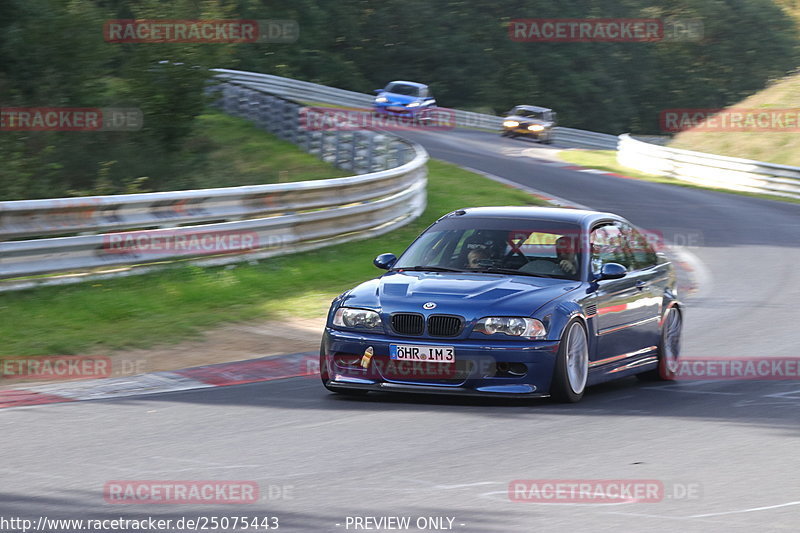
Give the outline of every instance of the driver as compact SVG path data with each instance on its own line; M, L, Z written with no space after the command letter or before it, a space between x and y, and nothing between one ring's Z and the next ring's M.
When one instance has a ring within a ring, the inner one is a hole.
M556 240L556 253L558 261L558 264L562 271L568 274L575 274L577 271L577 263L576 259L577 255L575 249L574 243L572 238L567 236L562 236Z
M476 248L471 250L468 254L467 259L467 267L472 268L479 268L485 265L486 260L491 260L490 256L488 252L485 248ZM485 264L480 264L483 262Z

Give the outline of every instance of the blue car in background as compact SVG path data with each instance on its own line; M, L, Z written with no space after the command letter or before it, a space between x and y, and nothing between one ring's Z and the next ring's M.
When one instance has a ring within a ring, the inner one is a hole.
M398 259L392 254L379 255L373 263L388 272L341 294L332 302L321 347L320 372L324 387L346 395L382 391L522 397L548 397L567 402L579 401L588 385L633 375L646 379L673 379L678 368L683 311L677 295L675 271L663 254L655 252L642 232L618 215L582 210L529 207L487 207L458 210L442 217L421 234Z
M428 86L420 83L405 81L392 81L383 89L375 89L377 95L373 104L376 116L389 116L417 118L423 118L427 112L436 107L436 102L432 95Z

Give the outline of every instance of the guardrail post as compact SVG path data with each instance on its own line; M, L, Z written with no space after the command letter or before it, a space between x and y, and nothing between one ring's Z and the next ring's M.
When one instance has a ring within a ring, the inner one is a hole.
M341 168L340 166L342 163L340 156L343 151L343 135L341 130L337 129L335 132L334 137L333 163L337 168Z
M277 134L280 139L285 140L288 138L287 110L288 106L286 102L282 100L278 100L276 103L277 112L279 117L278 122L278 130Z
M276 115L274 101L274 97L265 94L266 116L266 120L265 129L271 133L275 134L275 121Z
M281 104L281 126L282 138L287 141L292 141L294 125L293 116L293 104L282 100L280 100Z
M372 132L368 132L367 135L366 160L367 162L366 164L367 172L372 172L374 169L374 158L375 138L375 134Z
M298 137L299 113L300 106L291 102L287 107L286 116L287 140L295 144L297 144Z
M360 167L358 152L359 140L359 132L355 130L352 134L352 141L349 155L349 159L351 163L351 168L354 172L359 173Z
M390 152L392 155L392 167L397 166L402 166L404 157L404 152L402 144L393 141L390 145Z

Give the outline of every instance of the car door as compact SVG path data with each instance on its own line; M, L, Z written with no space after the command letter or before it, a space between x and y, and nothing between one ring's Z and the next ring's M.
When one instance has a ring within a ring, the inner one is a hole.
M627 268L628 274L621 279L598 281L596 293L597 355L593 365L623 362L626 358L635 356L649 346L648 342L652 340L647 332L650 325L650 293L646 290L648 285L648 273L636 271L630 244L621 224L617 222L600 224L592 230L590 238L591 248L591 267L594 274L599 274L603 264L618 263Z
M622 223L620 227L628 243L632 261L632 275L636 277L638 285L645 296L640 301L640 315L638 320L643 322L637 329L637 335L641 336L641 348L657 346L660 333L659 321L662 309L664 292L668 286L669 276L665 268L660 267L658 257L645 235L628 224Z

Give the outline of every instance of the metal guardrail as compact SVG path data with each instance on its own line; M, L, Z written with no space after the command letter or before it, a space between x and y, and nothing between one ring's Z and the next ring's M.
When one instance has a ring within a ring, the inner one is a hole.
M634 139L628 134L622 134L620 138L617 160L620 164L648 173L675 178L681 180L711 187L773 195L800 199L800 167L794 167L673 148L668 148Z
M371 107L374 99L373 95L324 86L319 84L272 75L225 69L214 69L218 79L238 84L306 103L322 103L367 109ZM570 128L556 127L554 137L559 144L571 147L616 150L618 141L617 136ZM449 110L453 113L457 125L461 127L500 131L503 117L460 110Z
M0 240L0 275L1 279L57 273L81 273L75 280L87 279L84 273L177 260L202 259L201 264L217 264L256 259L380 234L412 221L425 210L428 155L420 145L377 132L306 131L297 120L300 105L250 89L225 85L218 103L227 111L246 118L330 162L361 175L349 177L291 183L140 194L0 202ZM145 233L152 242L201 235L247 235L253 240L244 252L178 248L161 249L114 248L115 239ZM2 281L0 291L47 283L46 278L37 282Z

